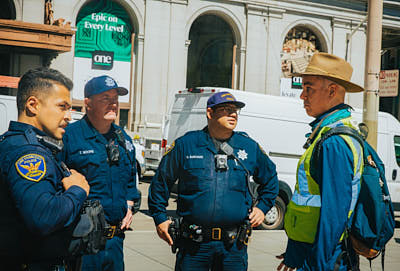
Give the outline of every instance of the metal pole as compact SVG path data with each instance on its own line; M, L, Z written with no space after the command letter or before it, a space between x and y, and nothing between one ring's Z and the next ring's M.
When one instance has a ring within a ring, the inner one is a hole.
M232 62L232 74L231 79L232 77L231 81L232 79L231 85L231 89L235 89L235 82L236 66L236 56L237 46L236 43L233 47Z
M381 57L382 27L383 0L368 0L368 13L367 34L366 55L365 78L364 108L363 115L363 122L368 126L369 130L367 141L376 149L377 145L377 126L378 122L379 100L378 91L379 93L379 77Z

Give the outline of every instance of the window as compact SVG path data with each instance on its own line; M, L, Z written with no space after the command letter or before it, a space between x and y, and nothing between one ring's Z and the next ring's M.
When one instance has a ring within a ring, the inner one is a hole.
M394 136L394 140L395 152L396 160L399 167L400 165L400 136Z
M120 118L119 121L119 126L120 126L125 129L127 129L130 127L127 127L128 121L128 117L129 109L120 109L119 118Z

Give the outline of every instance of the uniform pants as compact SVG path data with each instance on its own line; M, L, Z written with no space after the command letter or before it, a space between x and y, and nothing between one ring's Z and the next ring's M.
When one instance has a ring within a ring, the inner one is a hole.
M123 271L124 267L123 244L124 236L115 236L111 239L107 240L105 249L94 255L89 255L83 256L82 261L82 271Z
M248 265L247 262L248 259L247 254L247 246L243 246L240 250L235 243L231 247L225 246L223 241L214 241L198 243L188 240L184 240L178 251L176 259L175 271L206 271L210 270L215 271L242 271L247 270Z

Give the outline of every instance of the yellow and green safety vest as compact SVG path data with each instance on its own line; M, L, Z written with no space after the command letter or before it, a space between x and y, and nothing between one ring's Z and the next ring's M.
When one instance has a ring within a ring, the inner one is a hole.
M293 240L308 243L314 243L320 216L321 198L319 186L312 177L310 172L311 160L312 154L318 140L325 132L339 125L345 125L356 129L351 122L351 117L347 117L322 128L311 145L307 149L300 159L298 163L295 190L291 200L288 204L284 222L285 229L288 237ZM363 160L361 146L354 138L346 135L340 135L345 141L350 148L353 155L354 173L353 185L358 187L363 168ZM352 197L351 207L348 216L349 218L354 208L358 198ZM353 191L358 188L354 187Z

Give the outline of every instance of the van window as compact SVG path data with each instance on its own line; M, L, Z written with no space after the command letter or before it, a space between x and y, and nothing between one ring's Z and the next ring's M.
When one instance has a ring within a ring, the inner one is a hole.
M395 152L397 164L400 166L400 136L394 136L394 140Z

